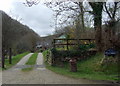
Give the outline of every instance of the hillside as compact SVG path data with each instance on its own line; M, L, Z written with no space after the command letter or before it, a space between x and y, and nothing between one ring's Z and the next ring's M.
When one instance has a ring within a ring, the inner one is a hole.
M18 21L14 19L13 19L4 12L2 11L0 11L0 12L2 15L2 47L3 51L5 50L9 50L7 49L12 48L14 52L14 53L18 54L16 53L21 53L25 51L29 51L27 50L33 51L33 50L35 46L37 41L39 40L40 36L27 26L22 24Z

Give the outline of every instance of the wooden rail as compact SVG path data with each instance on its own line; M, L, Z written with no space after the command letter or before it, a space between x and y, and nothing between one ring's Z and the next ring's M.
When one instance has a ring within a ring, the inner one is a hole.
M87 45L91 43L91 41L94 41L95 44L95 39L54 39L53 44L53 45L55 49L56 45L66 45L67 46L67 50L68 50L68 46L71 45L79 45L80 43L80 41L88 41L89 43L84 44ZM59 41L57 40L62 40L66 42L64 43L58 43L60 42L56 43L56 41ZM76 43L69 43L69 41L76 41Z

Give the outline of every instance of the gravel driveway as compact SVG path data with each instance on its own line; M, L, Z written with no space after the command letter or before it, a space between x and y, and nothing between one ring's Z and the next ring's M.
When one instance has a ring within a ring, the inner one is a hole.
M103 82L97 81L88 80L84 79L76 79L60 75L53 72L47 69L43 66L42 67L43 63L43 57L41 53L38 54L38 60L37 58L36 64L39 65L38 67L34 68L34 70L27 72L25 72L21 71L21 67L19 68L15 66L13 68L6 70L2 72L2 83L5 84L100 84L102 83L103 85ZM23 59L27 58L27 57L24 57L20 62L22 63L22 61L24 61L23 64L24 63L26 62ZM26 55L28 56L29 59L29 56L32 54ZM18 67L18 64L17 65Z

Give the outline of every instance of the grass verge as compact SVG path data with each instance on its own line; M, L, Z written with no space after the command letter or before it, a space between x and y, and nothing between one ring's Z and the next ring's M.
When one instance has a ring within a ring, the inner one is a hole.
M19 54L15 56L12 57L12 64L9 64L9 59L5 59L5 68L2 69L5 70L10 68L19 62L23 57L29 53L30 52L24 52L26 53Z
M34 69L30 67L31 68L23 68L22 71L24 72L28 72Z
M34 53L29 59L26 63L26 65L35 65L36 63L37 58L38 54L39 53ZM31 67L27 68L23 68L22 71L24 72L28 72L34 69L32 68L34 67Z
M39 53L34 53L29 59L26 64L27 65L35 65L36 63L37 58L38 54ZM34 69L32 68L34 67L31 67L27 68L23 68L22 71L24 72L28 72Z
M34 53L29 59L26 64L27 65L35 65L36 64L36 60L38 55L38 53Z
M103 57L103 55L101 54L95 54L97 55L93 56L90 58L86 60L79 62L77 62L77 66L78 70L77 72L70 72L69 63L65 62L64 64L64 68L62 68L55 66L51 66L47 63L45 61L46 67L46 68L50 70L55 72L56 73L71 77L76 78L84 78L92 80L105 80L112 81L116 81L119 79L115 76L118 76L118 73L117 68L118 70L117 66L118 68L117 64L110 64L109 67L104 67L106 66L101 67L99 64L99 63ZM43 53L44 59L46 59L45 54L46 56L47 51L44 51Z

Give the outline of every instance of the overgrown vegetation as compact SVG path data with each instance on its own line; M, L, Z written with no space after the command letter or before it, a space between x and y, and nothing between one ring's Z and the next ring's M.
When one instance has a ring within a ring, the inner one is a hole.
M118 64L116 63L112 63L108 65L108 64L101 65L100 62L102 60L103 56L103 54L97 54L94 56L90 56L92 57L86 60L78 61L77 64L78 71L76 72L70 72L70 66L68 62L64 62L64 67L52 66L50 66L46 61L45 63L47 68L57 73L68 76L76 78L83 78L95 80L110 80L114 81L118 80L118 72L119 74L118 68ZM43 55L46 60L46 57L45 57L47 53L47 51L45 51L44 50Z
M26 53L19 54L15 56L12 57L12 64L9 64L9 59L5 59L5 68L2 70L5 70L12 67L13 66L20 61L20 59L29 53L30 52L24 52Z
M49 51L50 50L46 50L42 52L44 58L44 62L48 59L46 58Z
M26 64L27 65L35 65L36 64L36 60L38 55L38 53L34 53L29 59Z
M76 46L78 47L69 47L72 49L68 50L59 48L52 48L51 51L56 59L58 56L58 58L63 57L72 57L70 58L75 57L77 57L75 56L79 57L84 55L85 57L86 53L89 53L87 51L92 48L95 48L95 44L91 44L87 45L82 44L80 45Z

